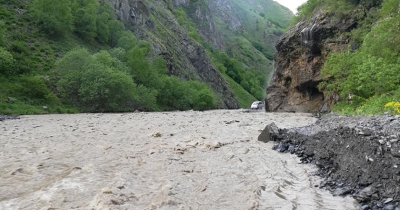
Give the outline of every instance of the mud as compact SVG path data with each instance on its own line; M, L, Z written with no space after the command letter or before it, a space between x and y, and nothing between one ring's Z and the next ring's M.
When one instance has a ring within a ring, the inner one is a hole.
M345 196L349 195L353 197L360 203L361 209L375 209L396 210L400 209L400 116L360 116L352 117L329 114L324 116L314 124L303 128L285 129L278 129L271 125L268 130L268 138L276 142L273 148L281 152L288 152L296 154L300 158L303 163L314 163L319 169L317 174L325 179L317 186L322 189L326 189L330 191L335 195Z
M0 122L0 209L180 209L305 209L360 209L355 200L349 197L334 196L326 190L315 187L320 181L317 176L309 176L318 171L312 165L300 164L300 159L294 155L289 156L270 149L274 144L257 141L257 137L266 125L273 122L280 128L304 127L315 123L316 119L307 114L270 113L219 110L204 112L133 113L23 116L17 120L5 120Z

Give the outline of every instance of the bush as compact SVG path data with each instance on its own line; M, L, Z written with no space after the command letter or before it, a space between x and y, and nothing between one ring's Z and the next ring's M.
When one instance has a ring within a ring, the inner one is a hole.
M106 51L102 51L94 55L90 55L85 49L77 49L68 53L57 63L56 68L61 77L57 85L60 95L75 105L87 111L93 112L116 111L124 111L133 110L135 103L139 101L136 86L133 82L130 76L123 71L113 66L113 59Z
M56 0L58 1L50 0L34 0L32 6L34 13L34 15L40 27L43 31L49 35L54 36L62 36L71 31L72 27L73 19L72 12L71 14L70 0Z
M2 21L0 21L0 47L3 46L5 46L5 38L6 30L5 30L6 28L5 23Z
M0 75L3 75L8 76L13 75L16 73L14 68L15 60L10 52L9 52L5 49L1 47L0 48Z
M135 85L128 75L123 72L115 71L102 65L92 64L87 66L86 71L82 74L80 87L79 90L79 97L81 106L91 112L118 111L125 111L132 110L131 105L136 97L134 91Z
M45 82L41 77L35 76L23 76L20 78L21 84L21 89L18 91L24 95L29 96L30 98L43 100L48 98L50 93L51 93Z
M194 110L200 110L200 111L212 109L216 107L216 102L215 97L210 89L205 88L198 91L197 92L194 98Z

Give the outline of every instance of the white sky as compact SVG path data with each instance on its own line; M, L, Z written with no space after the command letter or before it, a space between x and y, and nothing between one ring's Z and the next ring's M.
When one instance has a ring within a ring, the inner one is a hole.
M290 9L295 15L297 12L297 7L301 5L307 1L308 0L273 0L284 6Z

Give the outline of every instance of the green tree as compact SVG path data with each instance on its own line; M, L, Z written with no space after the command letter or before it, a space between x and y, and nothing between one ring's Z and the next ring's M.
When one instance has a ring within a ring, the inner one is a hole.
M120 38L118 39L116 47L118 48L122 48L128 51L137 45L137 40L134 34L130 31L123 31L125 32L121 32L119 36Z
M210 89L205 88L198 91L195 96L194 103L194 110L201 110L201 111L210 109L215 108L216 104L216 102L215 97Z
M0 47L3 46L5 46L5 36L6 32L5 23L2 21L0 21Z
M163 77L163 87L160 91L158 95L158 103L163 107L168 109L179 110L187 110L192 108L193 101L192 97L193 95L192 88L187 84L182 81L177 77L173 76Z
M108 22L109 34L109 43L111 47L115 47L118 41L119 37L119 36L125 29L124 25L118 20L112 20Z
M126 51L122 48L112 48L110 51L110 55L115 58L121 61L122 62L126 62L127 58L127 55Z
M15 63L15 59L13 58L12 54L5 49L1 47L0 48L0 75L10 76L16 73L14 67Z
M103 2L99 4L99 5L97 13L96 22L97 35L96 36L97 40L101 42L102 43L109 43L110 35L110 30L109 23L112 19L113 9L109 3L107 2Z
M70 51L56 63L57 71L61 76L65 76L63 75L69 73L72 71L80 72L84 71L85 68L84 68L86 64L90 62L91 58L90 54L87 49L83 48L78 48Z
M133 82L131 77L122 70L117 68L114 64L115 58L111 57L105 50L91 56L86 49L76 49L66 54L56 65L56 71L60 74L60 79L57 84L57 87L61 96L73 104L87 111L95 112L112 111L125 111L132 110L134 106L145 103L139 99L139 90ZM145 91L140 89L141 93Z
M20 77L21 88L17 92L22 93L25 95L29 95L31 98L45 100L47 96L51 93L45 82L43 78L39 76L26 76L28 75Z
M54 36L62 36L71 31L72 29L73 18L70 5L70 0L56 0L58 1L50 0L34 0L32 6L34 12L35 18L39 24L40 28L49 35Z
M87 70L82 73L81 83L79 91L79 95L82 105L91 112L118 111L125 111L132 110L132 104L137 100L137 96L135 92L135 85L129 76L122 72L113 70L110 68L97 63L93 63L86 66Z
M101 42L102 43L109 43L110 33L109 25L108 24L111 19L111 17L109 14L105 13L100 13L102 14L98 14L96 20L96 26L97 32L96 36L97 40Z
M72 0L72 7L74 23L74 31L83 38L89 40L94 38L97 34L97 13L99 6L99 4L97 0Z

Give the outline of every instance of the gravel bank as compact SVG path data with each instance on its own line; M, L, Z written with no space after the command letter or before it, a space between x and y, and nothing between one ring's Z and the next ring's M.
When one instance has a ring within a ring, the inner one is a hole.
M360 203L361 209L365 210L369 209L400 210L400 116L391 116L387 115L379 116L343 116L332 114L325 115L314 124L309 126L299 128L287 129L278 129L279 126L271 125L264 131L269 135L267 140L264 135L260 140L266 141L270 140L275 141L273 149L283 152L295 154L299 157L303 163L314 163L319 169L316 174L324 178L324 179L317 187L331 191L335 195L343 196L350 195Z

